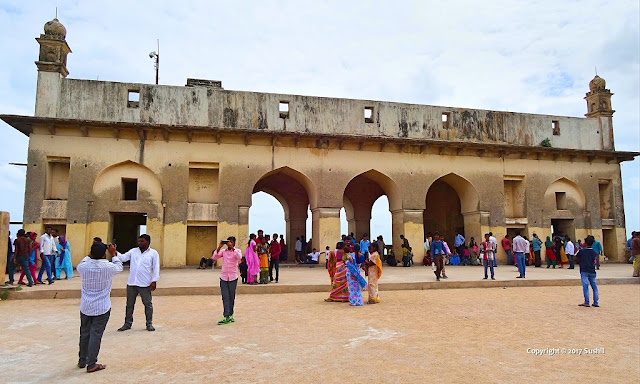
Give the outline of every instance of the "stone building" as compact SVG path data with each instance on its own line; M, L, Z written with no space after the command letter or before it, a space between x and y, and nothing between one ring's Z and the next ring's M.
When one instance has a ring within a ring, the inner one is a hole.
M288 245L304 232L308 206L312 213L312 237L315 248L335 244L340 235L339 211L344 206L350 230L359 235L369 231L372 204L382 195L387 195L392 218L393 245L398 253L399 235L404 234L417 251L427 232L441 231L451 243L456 231L462 231L467 239L492 231L498 239L518 228L527 236L535 232L543 239L554 230L582 238L591 233L603 242L606 254L615 261L624 256L625 228L620 162L632 160L637 153L614 151L611 94L598 75L588 85L586 118L528 114L438 106L224 90L220 82L188 79L185 87L68 79L67 61L66 28L56 19L45 24L44 32L37 40L40 46L35 116L1 115L3 120L30 138L24 213L24 228L42 233L45 225L55 225L72 242L74 263L87 253L94 235L109 240L116 238L120 247L134 246L139 225L145 225L164 266L182 266L196 263L222 239L234 234L242 248L247 243L249 212L252 194L261 190L273 196L284 206Z

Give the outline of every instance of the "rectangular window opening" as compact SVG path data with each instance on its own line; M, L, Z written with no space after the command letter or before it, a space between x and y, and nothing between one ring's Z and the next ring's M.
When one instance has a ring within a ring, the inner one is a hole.
M279 114L280 118L287 119L289 116L289 102L285 101L280 101L279 104Z
M138 90L129 90L128 93L128 99L127 106L130 108L137 108L139 107L139 103L140 91Z
M443 112L442 115L442 124L444 128L449 128L450 116L450 112Z
M554 121L556 120L552 121L552 125L553 135L560 135L560 130L559 121Z
M130 179L122 178L122 187L123 195L122 200L133 201L137 200L137 189L138 179Z
M373 123L374 121L373 116L374 108L372 107L365 107L364 110L364 115L365 123Z
M566 210L568 209L567 204L566 192L557 192L555 193L556 197L556 206L557 210Z

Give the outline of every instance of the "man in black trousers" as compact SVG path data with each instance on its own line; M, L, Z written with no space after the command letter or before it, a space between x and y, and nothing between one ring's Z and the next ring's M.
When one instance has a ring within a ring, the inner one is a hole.
M110 295L113 276L123 271L122 263L115 254L115 249L112 245L108 248L112 256L111 263L106 258L107 245L99 243L91 246L91 254L83 259L76 268L82 279L80 314L81 319L78 368L87 368L88 373L94 372L105 369L106 365L97 363L97 359L100 348L102 336L109 319L111 307Z

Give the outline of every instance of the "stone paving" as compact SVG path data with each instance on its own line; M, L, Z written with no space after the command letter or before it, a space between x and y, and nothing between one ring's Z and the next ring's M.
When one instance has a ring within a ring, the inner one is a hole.
M446 266L448 279L437 282L431 268L416 264L412 267L384 267L379 290L411 290L451 288L548 286L580 285L579 269L558 268L554 269L527 267L526 279L516 279L517 270L514 266L502 265L495 269L496 281L483 281L483 268L479 266ZM281 268L279 284L274 284L251 286L239 284L239 293L276 293L321 292L328 291L330 282L328 274L323 265L309 267L291 267ZM155 295L180 295L215 294L219 293L219 269L198 270L193 268L172 269L166 268L161 270L161 277ZM15 299L76 298L80 297L81 279L77 276L70 280L62 280L50 285L42 285L31 287L25 287L22 291L10 294ZM598 278L601 284L615 284L640 283L640 279L632 277L632 267L628 264L604 264L598 272ZM125 291L128 269L114 277L112 297L125 296Z
M345 303L325 303L326 293L297 293L282 295L242 294L236 298L235 323L222 326L215 325L222 312L220 296L161 296L153 298L155 333L144 330L144 308L138 300L132 330L124 332L115 331L124 322L125 298L114 297L110 321L104 335L99 361L108 365L106 370L90 374L76 367L78 347L79 299L0 301L0 328L3 336L0 351L0 383L235 383L531 383L637 383L640 372L640 288L637 284L600 286L600 308L583 308L576 305L583 300L579 286L396 291L381 292L381 304L352 307ZM200 271L208 278L216 275L208 271ZM415 268L395 273L415 273Z

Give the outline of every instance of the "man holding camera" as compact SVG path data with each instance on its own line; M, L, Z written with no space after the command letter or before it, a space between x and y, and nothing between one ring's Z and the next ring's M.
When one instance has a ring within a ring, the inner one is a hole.
M146 325L147 331L156 331L152 324L153 313L152 298L151 292L156 289L156 283L159 279L159 256L156 250L150 248L150 235L144 234L139 236L138 241L138 247L131 250L124 254L117 253L119 258L122 262L130 261L130 274L127 283L127 296L125 322L123 326L118 329L118 331L125 331L131 329L133 321L133 315L135 303L139 294L145 307Z
M221 241L217 248L212 255L212 259L215 260L222 258L222 264L220 276L220 286L223 305L223 318L218 322L218 326L234 322L233 314L236 290L238 278L238 264L242 257L242 251L235 248L235 244L236 238L232 236L225 241Z
M106 254L107 246L101 243L92 245L90 256L85 257L76 268L82 279L80 314L81 319L78 368L87 368L88 373L94 372L105 369L106 365L96 363L100 348L102 336L109 319L111 307L110 295L112 283L112 278L123 270L123 264L116 255L115 247L110 246L109 251L112 256L112 262L106 261Z

